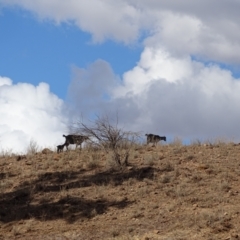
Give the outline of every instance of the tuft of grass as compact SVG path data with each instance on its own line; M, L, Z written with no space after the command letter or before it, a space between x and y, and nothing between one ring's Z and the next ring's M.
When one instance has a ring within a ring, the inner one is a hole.
M219 189L222 191L227 192L231 189L231 187L228 182L229 181L224 181L226 180L222 181L219 185Z
M197 139L193 140L192 140L190 145L193 146L201 146L202 145L201 140Z
M11 149L1 149L0 153L0 157L11 157L15 154L13 154L13 150Z
M31 232L33 224L34 224L34 219L28 219L30 220L26 221L25 225L24 225L26 233L27 232Z
M148 154L144 155L144 156L143 160L144 158L144 163L147 165L151 166L155 165L157 161L159 158L159 156L155 153L150 153L152 154Z
M95 169L99 167L99 163L96 161L90 160L89 162L88 160L87 167L88 168L92 170Z
M163 174L160 179L161 183L169 183L171 180L171 176L167 174Z
M181 138L179 137L175 137L171 143L169 143L170 146L174 146L179 147L183 146L183 142Z
M91 169L92 170L98 168L100 166L100 162L101 156L100 152L90 152L89 157L88 155L89 159L89 161L88 159L86 164L87 168Z
M221 210L215 211L213 212L210 210L206 211L203 211L197 218L197 223L200 224L200 227L210 227L215 233L228 231L233 227L231 223L230 222L231 219L227 216L229 215L225 213Z
M139 197L144 198L142 197L149 196L150 191L149 190L147 186L143 187L138 190L138 193Z
M168 162L164 165L163 166L161 170L164 171L169 172L174 171L174 166L169 162Z
M13 226L12 231L11 231L14 236L17 236L21 234L21 227L19 226Z
M32 139L31 139L29 144L27 148L27 155L32 155L36 154L39 150L39 147L36 141Z
M176 196L180 197L184 197L190 194L189 189L187 185L188 184L182 183L180 183L180 184L176 186L175 190Z
M101 152L90 152L90 158L94 161L99 161L101 157Z
M94 217L98 215L98 213L95 207L94 209L92 209L90 213L90 217Z
M0 181L0 193L2 193L13 186L14 185L14 181L10 179L8 179L7 175L5 179Z

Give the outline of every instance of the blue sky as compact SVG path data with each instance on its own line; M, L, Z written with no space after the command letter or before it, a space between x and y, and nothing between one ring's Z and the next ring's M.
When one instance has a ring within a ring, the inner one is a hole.
M153 133L167 136L168 141L176 137L190 142L197 139L211 140L218 138L240 141L239 121L240 117L239 105L240 99L240 36L239 17L240 2L225 0L195 0L193 5L186 0L154 0L150 1L138 0L97 0L85 1L73 0L69 1L51 0L0 0L0 150L9 149L16 152L25 152L31 140L36 141L40 147L54 147L63 142L62 134L69 134L69 125L78 117L88 119L95 114L114 116L118 113L119 123L127 129L141 132L144 140L145 133Z
M33 14L18 8L9 9L5 8L1 10L0 21L0 33L1 37L0 54L2 57L0 64L1 75L10 77L14 83L19 82L27 82L35 85L43 81L49 83L51 90L61 98L66 98L68 85L71 80L71 67L75 65L77 66L86 67L97 59L103 59L110 63L116 74L120 75L126 71L134 67L140 56L142 48L140 44L129 46L111 41L107 41L103 43L92 44L91 35L82 31L74 25L70 23L64 23L57 25L50 21L38 21Z

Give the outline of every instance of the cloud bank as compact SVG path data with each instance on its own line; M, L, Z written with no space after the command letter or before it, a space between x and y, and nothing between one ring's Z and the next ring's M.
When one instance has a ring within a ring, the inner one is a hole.
M0 150L24 153L27 149L31 140L36 141L39 147L54 147L63 141L62 134L67 131L66 120L62 112L64 107L63 101L58 98L57 96L50 92L48 84L44 83L40 83L37 87L30 84L24 83L13 84L11 79L4 77L0 77Z
M69 95L76 96L74 102L79 103L78 108L82 110L82 114L86 116L90 114L91 110L101 109L102 113L107 113L114 114L118 113L122 124L126 127L136 131L151 132L174 136L179 136L186 139L206 139L210 140L214 138L225 137L234 140L240 140L240 131L238 127L238 123L240 116L239 108L240 96L240 80L233 77L230 71L226 69L221 69L217 64L204 64L189 57L176 58L162 49L145 48L138 65L133 69L125 73L121 82L119 82L117 77L110 73L109 64L103 61L98 61L94 63L87 69L82 69L74 70L81 73L85 71L85 75L76 75L69 89ZM101 97L105 91L97 86L110 85L108 92L109 98ZM86 91L86 89L90 89L92 85L96 86L95 91ZM77 95L81 90L89 96L82 94ZM106 78L111 83L116 83L111 85L106 83ZM93 73L97 71L99 72L97 78ZM99 69L108 69L108 71L99 71ZM85 99L94 99L91 103Z

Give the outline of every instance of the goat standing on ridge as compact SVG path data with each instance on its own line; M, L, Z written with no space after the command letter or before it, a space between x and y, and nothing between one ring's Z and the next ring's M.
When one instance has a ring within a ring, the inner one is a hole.
M66 139L64 144L66 147L68 151L68 146L71 144L76 144L75 150L79 144L81 150L81 144L85 141L89 139L89 137L81 135L63 135L64 138L65 136L65 140Z
M162 140L165 141L166 141L166 137L165 136L161 136L152 134L145 134L146 137L147 135L147 146L150 142L151 144L152 142L155 147L157 143Z

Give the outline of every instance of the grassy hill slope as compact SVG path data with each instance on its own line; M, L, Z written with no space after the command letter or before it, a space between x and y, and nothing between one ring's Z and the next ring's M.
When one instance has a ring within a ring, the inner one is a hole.
M155 147L149 146L137 146L132 149L129 161L129 166L120 170L116 170L110 156L101 151L95 151L87 149L65 152L59 154L51 152L32 154L22 158L7 155L0 157L0 239L144 239L160 239L169 240L192 239L240 239L240 145L229 143L219 143L217 144L193 144L189 146L184 146L180 144L168 144Z

